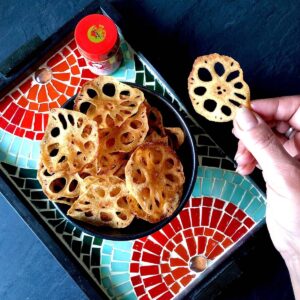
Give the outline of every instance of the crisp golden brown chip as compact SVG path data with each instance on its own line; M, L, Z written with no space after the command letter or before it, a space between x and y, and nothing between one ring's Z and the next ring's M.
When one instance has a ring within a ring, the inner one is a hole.
M82 88L75 100L74 109L84 113L91 119L95 120L98 124L99 128L109 128L115 126L119 126L138 111L139 106L144 100L143 92L138 89L130 87L129 85L124 84L109 76L100 76L86 83Z
M165 130L163 124L163 120L162 116L160 112L156 107L151 107L151 106L147 108L148 119L149 125L149 134L150 134L154 131L159 135L163 137L166 136Z
M145 212L150 215L156 220L160 220L169 216L174 212L178 205L183 191L183 186L185 179L182 165L175 152L169 147L159 143L144 143L136 149L130 158L125 168L126 185L131 195L136 199L138 203Z
M49 116L49 120L44 137L41 143L41 160L42 162L50 173L61 171L65 171L71 174L75 173L81 170L85 165L90 163L95 160L99 144L97 123L89 119L83 114L78 112L66 110L61 108L52 110Z
M184 143L185 136L183 131L181 128L177 127L165 127L166 134L167 134L170 147L176 150Z
M40 163L37 175L37 177L42 187L43 191L47 196L47 197L55 202L70 205L79 197L80 193L80 185L84 178L92 175L96 175L96 168L87 168L87 167L78 173L73 174L69 174L65 171L59 171L55 173L50 174L44 165Z
M100 146L99 153L108 153L123 152L127 153L132 151L139 145L143 142L145 138L148 131L148 121L146 111L146 106L143 104L141 104L137 113L128 119L119 127L116 126L110 129L105 129L99 130L100 140Z
M155 142L161 143L167 146L168 144L168 136L163 136L159 135L156 131L152 131L149 135L148 134L145 140L145 142L150 142L154 143Z
M215 53L216 54L207 55L199 57L194 62L193 67L188 79L188 91L195 111L209 120L216 122L226 122L234 119L236 113L240 105L250 107L250 90L243 78L243 72L238 62L233 59L233 58Z
M117 177L113 176L108 176L90 177L92 176L85 178L82 184L80 197L76 200L68 211L67 214L73 218L98 226L108 226L114 228L123 228L128 226L132 221L134 217L129 208L128 202L127 200L128 192L124 181Z

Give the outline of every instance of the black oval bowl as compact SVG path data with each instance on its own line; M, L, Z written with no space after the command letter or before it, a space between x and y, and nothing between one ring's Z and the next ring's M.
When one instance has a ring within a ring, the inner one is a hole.
M163 97L141 86L126 82L126 84L136 87L143 91L145 97L151 106L157 107L162 114L165 127L179 127L185 132L185 141L177 151L177 153L180 159L184 169L185 181L183 192L179 205L171 216L157 223L152 224L142 220L135 218L131 224L127 228L115 229L108 227L98 227L73 219L67 215L68 206L62 204L56 203L57 206L62 213L71 223L82 231L97 237L106 239L123 241L137 239L154 233L172 220L183 208L191 195L195 182L197 174L197 166L198 166L194 139L184 119L178 111ZM73 109L75 96L73 96L62 106L67 109Z

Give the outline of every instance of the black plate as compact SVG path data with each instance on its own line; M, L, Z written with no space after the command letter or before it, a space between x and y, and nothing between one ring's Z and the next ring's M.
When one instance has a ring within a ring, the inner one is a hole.
M87 223L81 222L67 216L66 213L68 209L68 206L58 203L56 204L60 210L72 224L84 232L102 238L113 240L130 240L140 238L151 234L160 229L174 218L182 209L188 200L192 192L195 182L197 174L197 161L196 150L194 140L183 117L181 115L165 98L139 85L125 82L131 86L136 87L143 91L145 97L151 106L157 107L163 116L164 126L169 127L181 127L185 134L185 140L183 144L179 149L177 153L183 165L186 180L184 186L183 194L179 205L171 216L157 223L152 224L136 218L133 221L127 228L119 229L115 229L107 227L96 227ZM73 108L75 96L67 101L63 106L64 108L71 109Z

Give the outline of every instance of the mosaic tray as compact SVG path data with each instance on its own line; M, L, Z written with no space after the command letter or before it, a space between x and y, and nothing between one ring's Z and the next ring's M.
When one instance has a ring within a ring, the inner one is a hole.
M243 177L235 172L232 162L189 114L175 94L145 58L139 53L135 53L123 38L121 47L125 58L120 69L112 75L120 80L138 83L164 96L184 115L196 140L199 162L197 180L191 197L184 209L173 221L157 232L144 238L122 242L103 240L87 234L72 226L57 209L56 205L49 201L43 193L36 177L40 143L47 123L49 110L64 104L67 99L75 94L84 82L96 77L87 67L86 61L80 54L72 38L57 52L39 67L48 68L52 73L52 79L45 84L37 83L34 72L4 96L0 103L0 168L10 185L18 190L22 196L20 200L28 203L69 252L85 270L90 277L110 299L168 299L179 298L182 291L193 282L201 280L218 260L241 239L251 232L265 218L265 199L263 194L248 177ZM207 258L210 267L201 273L196 273L190 269L190 259L199 254Z

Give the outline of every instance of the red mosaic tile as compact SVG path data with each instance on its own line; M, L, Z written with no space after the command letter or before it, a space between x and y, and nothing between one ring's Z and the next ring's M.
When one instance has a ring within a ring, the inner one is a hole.
M190 237L192 238L188 238L186 241L187 244L190 257L195 255L197 250L196 242L194 238L195 237Z
M132 283L134 286L137 285L141 284L142 282L141 277L138 275L134 276L133 276L130 278Z
M19 88L22 92L23 94L27 94L25 93L30 89L32 81L33 80L29 79L25 81Z
M39 106L37 103L35 103L31 102L30 104L29 102L29 109L34 111L38 110Z
M53 78L54 78L61 81L69 81L71 76L70 73L66 72L61 72L63 73L53 73Z
M13 98L9 97L11 96L7 96L3 98L0 102L0 111L2 112L13 102Z
M38 102L41 103L48 102L48 96L47 91L45 85L42 85L40 88L37 98Z
M211 208L207 207L202 207L201 220L201 225L204 226L208 226L209 224L209 220L210 216Z
M136 240L133 246L133 249L140 251L141 251L142 247L143 249L143 244L145 244L141 242L137 240L137 242Z
M160 257L156 255L146 252L143 252L142 259L142 261L149 262L155 264L159 264L160 262Z
M37 100L37 96L40 86L37 84L36 84L32 86L29 91L27 97L27 99L35 101Z
M158 273L159 273L158 265L152 265L148 266L142 266L140 267L140 271L142 276L150 275L154 275Z
M174 240L170 240L166 245L166 248L171 252L172 252L176 245L173 241Z
M82 86L87 82L88 82L88 79L83 79L81 80L79 85Z
M38 111L41 112L48 112L49 110L49 104L47 103L43 103L39 105L39 107Z
M200 206L202 202L202 198L192 198L192 206L195 207L199 207Z
M63 58L61 54L58 53L56 54L49 60L48 61L47 63L48 67L52 68L53 67L58 64L62 59L63 61Z
M181 233L182 232L178 232L177 234L173 239L173 241L177 244L181 243L183 241L183 237Z
M0 117L0 127L3 129L5 129L9 123L4 119L5 118Z
M148 277L143 280L144 281L144 285L147 287L149 287L155 285L159 283L162 283L162 276L160 275L156 275Z
M157 254L157 253L161 253L162 249L162 248L159 244L155 243L148 239L144 245L144 249L146 249L151 252Z
M209 228L205 228L204 231L204 235L207 236L212 236L213 235L215 231L213 229Z
M79 51L77 50L79 49L77 49L73 50L73 51L78 58L82 56L81 55Z
M241 224L238 220L234 219L232 219L225 231L224 233L228 236L230 236L231 237L237 230L241 225Z
M43 127L46 128L47 127L48 121L48 114L43 114L43 120L44 118Z
M159 300L169 300L173 298L173 294L169 291L168 291L162 295L158 298L156 299Z
M190 271L188 267L179 267L177 268L172 271L171 272L175 280L177 280L182 277L189 273L190 273Z
M213 259L220 255L224 250L220 245L216 245L215 247L207 256L208 259Z
M203 235L204 231L204 228L202 227L196 227L198 228L194 228L194 235L196 236Z
M34 125L34 130L37 131L42 131L43 129L43 118L42 114L37 113L35 114Z
M78 63L80 67L82 67L86 66L86 63L84 59L83 58L79 58L81 59L78 59Z
M178 232L182 230L182 226L178 218L174 218L171 223L171 225L175 231L176 232Z
M163 252L162 259L165 261L169 261L170 256L170 252L166 249L165 248Z
M152 298L154 298L160 295L161 294L163 294L167 289L168 291L168 288L165 283L162 283L158 285L149 290L149 294L150 294Z
M18 102L18 105L24 108L26 108L29 102L26 98L22 97L18 100L17 104Z
M139 300L151 300L146 293L145 295L140 298Z
M206 245L205 256L208 256L213 249L215 248L218 243L214 240L213 239L209 238Z
M141 252L134 251L132 255L132 258L131 259L135 261L139 261L141 256Z
M199 226L200 224L200 212L199 208L191 208L190 211L191 211L192 225L194 227Z
M180 258L172 258L171 257L170 262L171 267L186 266L187 264L187 262Z
M71 72L73 75L77 75L80 74L80 71L77 65L71 67Z
M82 72L81 76L84 78L93 78L97 77L97 75L93 73L88 69L83 69Z
M181 288L179 284L176 282L170 287L172 288L170 288L175 295L179 292Z
M175 280L174 279L172 275L170 274L168 274L168 275L164 277L164 279L165 283L169 286L173 284Z
M21 128L17 127L14 134L20 137L23 137L25 133L25 130Z
M233 244L233 242L228 238L224 238L226 239L222 242L222 246L225 248L227 248Z
M245 225L249 228L251 228L255 223L252 219L248 217L244 222Z
M139 297L145 294L146 293L143 285L138 285L140 286L135 286L134 289L137 296Z
M70 42L68 45L68 47L70 47L72 49L77 49L77 46L75 40L74 39L71 41Z
M59 108L61 106L56 102L50 102L49 105L50 110L55 108Z
M58 64L54 67L52 67L53 76L55 75L54 73L58 72L60 73L68 70L69 68L69 67L66 61L62 61L62 62Z
M74 77L74 75L71 79L70 84L74 86L78 86L79 82L80 82L80 78Z
M25 133L25 137L27 137L29 139L34 139L35 134L36 133L32 131L28 131Z
M156 231L158 232L155 232L152 236L156 241L162 245L165 245L168 240L168 238L160 231Z
M170 267L168 263L163 263L160 265L161 271L161 273L169 273L171 271Z
M55 99L60 95L53 86L51 82L50 81L47 85L47 91L50 99L54 100Z
M11 95L16 101L21 95L21 93L17 90L15 90L15 91L11 93Z
M18 107L13 101L9 106L8 108L3 115L3 118L4 116L7 120L11 120L11 119L15 113L18 108Z
M130 271L131 273L135 273L139 272L139 263L131 263L130 266Z
M193 232L192 228L189 228L183 231L184 235L186 238L191 237L193 236Z
M69 85L66 91L66 94L70 97L74 96L75 94L75 88L74 88L70 86Z
M198 254L202 254L204 252L206 244L207 238L203 236L198 236L198 247L197 252Z
M172 228L169 224L167 225L162 229L164 233L165 233L168 238L171 238L176 234L173 228Z
M19 125L21 120L22 120L23 115L25 114L25 110L23 108L19 108L19 110L18 108L14 116L11 121L13 124L18 125Z
M54 79L53 78L52 82L54 86L54 87L58 92L63 93L64 93L67 87L65 84L58 81Z
M213 239L219 242L222 242L224 240L225 236L222 234L218 232L215 232L213 236Z
M16 128L16 126L12 124L10 124L6 127L6 131L10 132L10 133L14 134L14 132Z
M190 275L187 275L180 280L180 282L183 286L187 286L195 277L197 275L193 274L188 274Z
M202 200L203 206L211 207L213 202L213 199L209 197L203 197L203 202Z
M187 228L191 227L191 224L189 211L190 210L186 209L182 211L179 216L180 216L181 222L183 226L183 228Z
M246 215L243 211L239 209L234 215L234 217L241 221L243 221L245 219Z
M246 227L243 226L243 227L238 230L232 237L232 240L235 242L241 238L246 232L247 234L247 230L248 231Z
M70 51L66 46L64 49L63 47L62 53L64 56L68 56L71 52Z
M69 63L70 67L71 66L76 63L76 58L72 55L71 55L66 58L68 63Z
M32 124L34 116L34 112L30 111L26 111L25 115L22 121L21 126L22 128L26 128L30 129L32 128Z
M210 222L210 227L215 228L216 228L220 220L222 213L222 211L221 210L213 209Z
M224 207L225 203L224 201L219 199L215 199L214 206L215 208L222 209Z
M223 215L218 225L217 229L223 232L225 231L225 230L232 218L228 214L224 213L223 213Z
M58 99L59 100L57 100L61 107L64 103L65 103L67 99L65 95L61 95Z
M41 133L37 133L36 136L36 140L42 140L43 139L44 133L43 132Z
M175 249L175 251L180 257L186 261L189 261L189 256L185 247L181 244L179 244Z
M226 206L225 210L228 214L233 215L233 214L236 210L237 208L234 204L230 203L229 202L227 206Z

